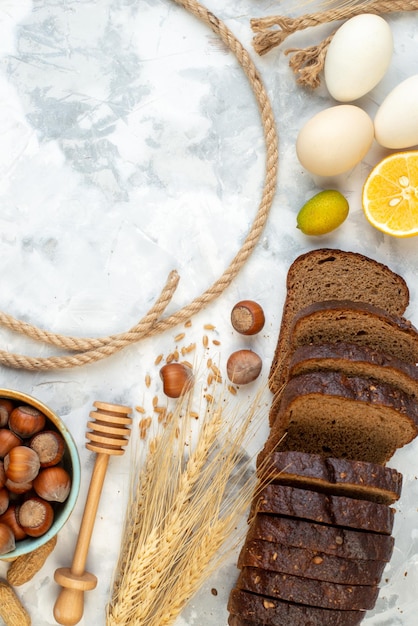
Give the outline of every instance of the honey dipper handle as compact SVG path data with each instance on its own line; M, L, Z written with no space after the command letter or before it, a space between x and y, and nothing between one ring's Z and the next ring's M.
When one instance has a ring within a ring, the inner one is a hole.
M92 474L87 498L71 568L60 568L55 573L55 579L62 587L54 606L54 617L57 622L66 626L77 624L81 620L84 610L84 592L95 587L97 580L95 576L85 571L85 566L101 493L110 456L106 454L98 454L96 459Z
M97 513L100 498L103 486L109 460L109 455L105 454L99 454L96 458L92 474L88 493L76 546L71 567L72 573L76 575L82 575L84 571L93 530Z
M57 569L54 576L56 582L62 587L54 606L54 617L57 622L66 626L76 625L81 620L84 610L84 592L94 588L97 583L97 579L93 574L84 571L101 494L109 460L109 456L123 454L129 436L132 420L128 415L132 412L129 407L99 402L95 402L96 411L91 412L90 416L96 420L88 423L90 429L87 433L88 442L85 447L97 454L91 478L78 538L71 567Z

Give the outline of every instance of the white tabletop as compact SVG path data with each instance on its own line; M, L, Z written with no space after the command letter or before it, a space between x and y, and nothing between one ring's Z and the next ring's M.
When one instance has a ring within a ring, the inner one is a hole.
M64 0L0 0L0 173L1 311L45 330L77 337L101 337L126 331L140 321L157 299L172 269L178 272L181 280L165 314L172 314L196 299L220 277L240 248L256 216L265 177L265 145L259 112L252 90L235 57L207 26L170 0ZM384 152L375 145L362 163L338 182L350 203L350 215L341 228L326 236L309 239L296 229L296 214L304 201L321 189L297 161L294 141L303 123L317 111L334 104L323 85L313 92L297 85L284 52L287 46L316 44L332 27L305 32L261 58L253 51L250 18L283 12L283 5L265 0L207 0L206 6L228 26L250 54L259 71L273 107L279 139L279 176L277 190L265 227L250 258L226 290L192 318L192 327L178 326L138 342L103 360L74 368L32 371L1 366L1 386L35 395L62 417L78 443L82 467L82 485L75 511L60 534L58 546L40 573L18 590L35 626L55 625L52 610L57 590L53 577L56 567L69 565L81 519L94 457L84 446L87 420L95 400L144 407L151 416L153 396L163 397L155 359L160 353L166 357L176 346L175 335L187 332L182 345L197 342L193 359L204 362L209 356L218 362L224 375L227 356L243 346L256 350L263 359L263 371L257 383L239 389L239 400L251 399L266 380L279 329L287 269L296 255L321 246L359 251L389 265L407 280L412 298L406 315L418 326L417 289L418 247L416 238L402 240L386 237L368 225L361 210L360 187L367 173ZM395 454L390 464L404 473L404 492L397 506L394 555L383 576L381 593L375 609L366 615L364 626L415 626L418 607L418 533L417 442ZM88 569L98 575L98 588L87 593L83 625L103 626L128 495L131 454L111 459L89 552ZM416 13L387 16L394 33L395 53L386 77L359 104L372 115L392 86L418 71L418 34ZM237 570L232 556L191 601L177 622L178 626L219 626L227 623L226 601ZM267 320L263 333L245 340L232 329L229 318L231 307L241 299L254 299L263 306ZM0 348L10 352L45 358L61 352L1 327ZM267 436L267 423L259 431L255 450ZM202 335L209 335L209 348L203 347ZM134 411L134 431L141 415ZM0 564L3 577L8 565Z

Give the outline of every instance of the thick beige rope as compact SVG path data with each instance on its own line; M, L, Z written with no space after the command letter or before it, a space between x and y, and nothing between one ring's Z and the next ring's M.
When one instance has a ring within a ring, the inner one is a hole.
M0 350L0 363L8 367L32 370L46 370L70 368L101 360L144 338L158 334L186 321L223 293L241 269L254 249L258 241L267 220L277 185L278 155L278 142L273 112L267 94L257 70L248 53L224 23L194 0L173 0L208 25L235 55L246 75L258 103L263 128L266 147L266 168L263 192L256 216L241 248L219 279L203 293L174 314L164 318L160 316L170 301L178 283L179 277L176 271L171 273L156 303L146 315L132 328L127 332L102 338L76 338L49 332L0 312L0 324L16 332L45 343L74 352L70 355L43 357L32 357Z
M253 45L256 52L260 55L265 55L274 48L280 45L291 35L299 31L335 21L344 20L364 13L383 14L418 10L418 0L368 0L359 2L351 1L337 7L309 14L305 14L295 18L280 15L251 19L251 28L256 34L253 39ZM332 38L332 34L318 45L303 49L287 49L285 53L294 55L289 63L294 72L299 76L297 83L314 88L320 84L319 74L323 67L327 48Z

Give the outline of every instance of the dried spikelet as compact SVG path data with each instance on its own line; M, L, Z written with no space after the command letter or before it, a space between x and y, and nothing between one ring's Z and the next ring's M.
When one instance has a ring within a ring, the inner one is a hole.
M212 362L211 368L216 381L217 382L222 382L222 375L220 369L213 363Z
M140 437L141 439L145 439L149 430L150 426L151 427L152 420L151 416L146 418L142 418L139 423L139 427Z
M225 416L226 400L214 402L201 420L193 422L190 397L186 406L180 402L172 417L171 425L153 441L152 451L147 454L145 465L139 473L139 479L128 507L120 555L106 618L106 626L135 626L159 626L172 623L190 598L226 556L227 550L219 551L236 531L238 521L249 506L257 483L254 470L250 468L244 445L246 437L257 428L255 417L258 407L257 401L245 410L235 407L232 416Z

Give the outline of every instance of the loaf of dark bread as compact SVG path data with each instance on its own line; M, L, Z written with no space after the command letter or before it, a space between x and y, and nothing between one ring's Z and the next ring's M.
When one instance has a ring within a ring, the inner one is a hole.
M407 319L389 314L386 310L373 305L349 300L330 300L326 301L315 302L297 312L289 325L287 352L282 353L280 364L276 367L274 375L278 389L282 389L289 377L290 359L295 349L304 345L343 342L366 346L383 351L387 354L414 365L418 362L418 331Z
M257 625L274 626L359 626L364 616L364 611L343 611L332 609L325 609L287 602L240 590L234 589L229 596L228 609L231 614L229 622L230 626L246 626L246 622L231 619L234 616L252 622Z
M246 536L248 540L260 539L272 543L286 544L290 546L310 549L348 559L377 560L388 562L393 552L394 540L392 535L357 530L314 522L294 517L287 517L276 514L268 514L258 513L253 517Z
M275 393L280 390L283 380L278 372L283 370L282 362L288 352L289 347L288 342L292 321L297 312L315 302L329 300L342 300L347 299L358 302L366 302L383 309L393 315L402 316L409 303L409 291L406 283L402 277L390 270L387 266L361 254L329 249L316 249L300 256L291 264L287 275L286 292L279 335L270 371L269 380L270 389Z
M328 370L341 372L348 376L357 376L385 383L400 389L406 393L418 398L418 367L414 364L409 363L390 355L369 347L340 341L333 343L313 344L300 346L291 354L289 366L289 378L302 374L318 371Z
M296 603L325 608L345 610L369 610L374 607L378 594L378 587L374 585L349 585L332 582L316 580L287 573L277 572L250 566L244 566L241 570L235 588Z
M389 504L399 499L402 486L402 475L394 469L377 464L354 460L333 458L299 451L273 451L263 462L263 466L258 468L262 476L270 482L309 489L324 493L340 495Z
M258 513L266 513L275 514L308 520L315 522L360 530L386 534L391 534L394 521L394 508L378 503L340 496L327 495L308 490L275 484L269 484L260 491L259 495L254 498L252 506L251 518Z
M240 574L228 602L229 626L353 626L361 623L366 611L374 607L382 573L392 554L394 511L390 505L400 497L402 475L384 466L396 450L414 439L418 433L418 372L418 331L403 316L409 303L409 290L404 280L384 265L362 255L338 250L319 249L298 257L289 269L280 331L269 376L269 387L275 395L270 412L271 433L256 461L260 484L252 502L247 537L238 559Z
M267 455L274 450L298 450L338 458L346 458L380 464L387 463L395 451L412 441L418 434L418 405L414 398L397 389L383 383L376 384L372 381L358 377L349 377L337 372L311 372L294 378L287 383L283 392L272 404L270 411L271 431L260 456L259 462L263 462Z

